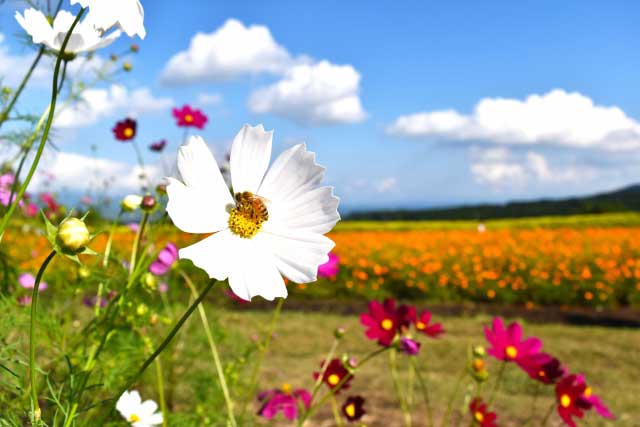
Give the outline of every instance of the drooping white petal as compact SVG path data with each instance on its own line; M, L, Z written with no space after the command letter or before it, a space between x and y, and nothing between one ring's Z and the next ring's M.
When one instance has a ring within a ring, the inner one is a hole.
M31 8L24 10L23 15L18 12L15 13L15 18L18 23L32 38L33 43L39 44L47 41L51 43L53 36L53 31L51 26L44 15L41 11Z
M259 125L255 127L248 125L244 125L234 139L231 149L230 160L230 170L232 185L234 193L248 191L256 194L259 188L268 166L271 155L273 131L266 132L263 126Z
M337 209L339 199L333 195L332 188L328 187L317 188L324 175L324 168L315 162L315 153L307 151L304 144L299 144L282 153L275 161L267 173L257 194L269 200L269 221L280 227L288 227L307 230L323 234L331 230L340 218Z
M328 254L335 245L333 241L322 234L301 230L278 227L268 222L263 225L263 230L253 238L259 246L273 254L278 269L282 275L297 283L308 283L317 280L317 273L318 267L328 261Z
M137 34L143 40L146 35L146 31L144 27L144 10L139 0L71 0L71 4L79 3L83 8L88 7L90 12L86 19L96 28L102 30L107 30L115 25L119 25L128 36L132 37Z
M232 291L239 297L245 300L249 301L256 296L261 296L267 300L271 301L278 297L286 298L287 294L287 290L282 277L276 266L276 260L270 251L258 244L254 239L242 239L240 243L241 253L239 262L235 268L229 273L229 284Z
M227 279L231 271L234 269L237 262L241 262L242 254L238 245L240 238L232 233L230 230L226 229L216 233L194 244L179 250L179 255L180 259L188 259L192 261L194 265L204 270L210 277L221 281ZM250 268L248 265L244 268Z
M234 202L221 174L215 159L202 138L193 135L186 144L180 147L178 155L178 168L185 184L171 178L167 187L168 198L167 211L177 227L186 232L195 233L209 233L221 230L227 226L228 216L227 207Z

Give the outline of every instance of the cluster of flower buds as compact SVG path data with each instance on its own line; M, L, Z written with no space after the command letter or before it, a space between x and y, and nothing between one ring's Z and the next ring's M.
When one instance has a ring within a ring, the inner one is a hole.
M484 347L480 345L474 347L470 353L469 370L471 376L476 382L481 383L485 382L488 378L489 375L486 366L485 358L486 356L486 351Z

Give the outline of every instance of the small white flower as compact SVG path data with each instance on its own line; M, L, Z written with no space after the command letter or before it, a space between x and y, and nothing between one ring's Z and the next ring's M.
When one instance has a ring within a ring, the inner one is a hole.
M139 392L134 390L130 392L126 391L119 398L115 409L134 427L154 427L163 423L163 415L159 412L156 413L158 406L155 401L149 400L142 402Z
M90 12L87 19L98 29L105 31L116 25L118 25L128 36L132 37L137 34L143 40L146 35L146 31L144 27L144 10L139 0L71 0L72 5L78 3L84 8L88 7Z
M42 43L51 49L56 51L60 50L64 40L76 17L72 14L66 11L60 11L56 16L51 26L45 15L41 11L31 8L25 10L23 15L16 11L15 17L20 26L31 36L34 43L38 44ZM85 19L77 24L72 33L64 52L73 54L81 52L97 50L110 44L121 35L120 31L116 30L105 36L103 32L95 29L94 26Z
M126 196L125 196L121 202L121 209L126 212L131 212L135 211L140 208L142 203L143 197L135 194L131 194Z
M190 233L215 233L201 241L179 251L180 258L189 259L217 280L229 279L231 290L245 301L259 295L271 301L276 297L286 297L287 291L282 275L297 283L316 281L318 266L328 261L328 254L335 244L323 234L331 230L340 218L337 209L339 201L333 194L333 188L319 186L324 174L324 168L315 163L315 154L307 151L304 144L297 145L283 152L273 163L268 171L271 154L273 132L266 132L262 126L252 127L246 124L234 139L231 150L230 168L232 195L221 174L216 161L202 138L193 135L179 150L177 163L183 182L169 177L167 211L177 228Z

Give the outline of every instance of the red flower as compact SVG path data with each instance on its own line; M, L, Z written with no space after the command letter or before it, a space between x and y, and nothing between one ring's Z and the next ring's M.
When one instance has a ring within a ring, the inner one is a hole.
M175 108L173 110L173 115L177 122L176 124L180 127L195 127L199 129L203 129L205 125L208 120L207 116L203 114L201 110L193 109L189 105L184 105L181 109Z
M352 381L353 377L340 359L334 358L329 363L324 373L322 380L328 387L335 390L335 394L338 394L340 390L347 389L350 387L350 382ZM318 378L320 374L319 372L313 372L314 379ZM325 362L322 362L320 366L323 370ZM343 383L337 388L341 382ZM348 379L343 379L348 376Z
M522 359L522 365L523 368L532 379L539 381L545 384L554 384L566 374L566 370L558 359L546 353L539 353Z
M349 422L358 421L366 412L363 407L365 400L362 396L349 396L341 408L343 414Z
M492 329L485 327L485 336L492 347L486 352L499 360L507 361L513 361L526 370L524 363L526 359L540 352L543 343L538 338L533 337L522 340L522 327L516 322L511 323L505 330L502 318L496 317L493 321Z
M289 385L284 385L282 389L274 389L263 392L258 395L258 401L264 402L258 412L258 415L271 420L281 410L285 417L290 420L296 419L298 415L298 410L302 404L307 410L310 405L311 397L310 393L304 389L298 389L291 391Z
M584 375L578 374L576 377L576 381L580 383L580 382L586 385L586 387L581 397L593 406L593 407L599 415L605 418L611 419L615 419L614 413L613 415L608 408L600 398L600 397L594 394L592 388L586 384Z
M592 404L584 398L587 387L584 381L580 380L577 375L572 374L561 379L556 385L555 391L558 404L558 413L567 426L576 427L573 417L582 418L585 410L591 409Z
M117 122L112 130L116 139L120 141L128 141L133 139L136 135L137 125L136 121L130 118L126 118L125 120Z
M445 331L441 323L430 324L431 318L431 313L426 310L420 314L419 318L416 319L415 324L416 329L421 332L430 337L435 338L444 333Z
M370 339L377 340L380 345L389 347L401 325L401 319L399 317L395 307L395 300L391 299L386 299L383 304L377 301L371 301L368 307L370 312L361 314L360 319L362 325L368 328L365 335ZM407 321L403 318L402 323Z
M163 139L163 140L158 141L153 143L149 145L149 149L154 152L162 152L166 145L167 145L167 141Z
M469 409L473 419L474 424L483 427L499 427L495 422L498 416L493 412L489 412L487 408L487 404L483 402L480 398L475 398L470 404Z

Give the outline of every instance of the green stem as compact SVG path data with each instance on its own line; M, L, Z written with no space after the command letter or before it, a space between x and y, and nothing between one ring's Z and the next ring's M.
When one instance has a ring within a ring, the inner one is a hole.
M419 386L423 395L424 400L427 411L427 427L431 427L434 425L433 418L432 409L430 400L428 388L424 379L420 371L416 365L415 359L411 358L411 365L418 381Z
M334 394L332 397L331 395L331 402L332 410L335 422L337 427L341 427L343 426L343 422L336 399Z
M167 418L168 414L166 404L164 390L163 373L161 359L159 356L155 361L156 373L157 384L158 394L158 399L160 403L160 407L163 418L163 427L167 427L168 420Z
M397 352L394 347L389 354L389 365L391 376L393 381L394 389L397 398L400 404L401 410L402 410L405 424L406 427L411 427L412 422L410 413L407 407L407 403L402 393L400 382L397 370Z
M339 343L339 339L335 339L327 355L324 360L324 364L322 365L321 370L317 378L313 388L312 393L309 404L311 407L317 394L320 389L325 374L331 360L332 360Z
M40 424L41 411L39 405L38 398L35 357L36 347L36 339L35 335L36 323L37 306L40 283L43 275L47 267L56 254L55 249L47 257L44 261L39 270L36 277L32 294L31 304L29 346L30 350L29 355L29 367L31 386L31 391L32 403L34 408L34 412L31 424L35 426Z
M10 113L32 75L43 55L45 50L45 46L41 45L35 58L16 91L15 92L11 100L6 107L0 114L0 127L8 118Z
M235 419L234 410L234 405L229 391L224 372L215 341L211 330L209 324L204 308L200 305L198 307L199 313L212 355L227 408L229 425L233 427L237 427L237 423ZM197 298L197 291L193 283L185 272L179 271L180 274L191 291L193 296Z
M135 268L139 247L140 241L149 218L149 213L146 211L144 211L143 216L139 225L139 227L134 240L131 253L129 269L129 274L131 277Z
M179 331L187 320L206 296L210 289L215 285L216 280L211 279L203 290L171 330L159 346L145 361L137 373L130 378L124 386L120 388L116 398L112 400L108 410L104 412L103 416L97 425L104 425L104 422L113 411L117 400L124 392L130 389L150 365L163 351L170 343L174 337Z
M53 121L55 113L55 109L58 93L58 80L63 54L71 35L76 26L80 20L86 9L84 8L79 12L65 37L58 54L54 70L52 88L52 94L50 104L48 108L48 115L41 139L35 157L28 173L14 201L11 203L0 224L0 241L1 241L9 221L25 192L36 170L45 147Z
M149 189L149 179L146 173L146 169L141 151L135 139L132 139L131 143L135 151L138 163L141 169L141 182L143 177L144 181L146 181L146 184L143 183L142 187L142 191L145 192Z
M487 405L489 407L491 406L494 400L502 382L505 370L506 370L507 362L502 362L497 378L489 398Z
M459 388L466 374L466 367L461 372L456 381L453 392L450 397L447 406L446 410L441 422L440 427L445 427L447 422L451 415L454 400L458 393Z
M113 223L109 233L105 248L102 265L105 270L107 269L109 261L114 235L123 211L120 209ZM96 303L94 307L94 311L96 317L100 315L102 294L104 289L104 283L100 281L96 298Z
M241 413L241 419L243 419L248 405L253 398L257 385L257 381L260 369L266 353L271 343L272 337L279 319L282 307L284 302L284 298L279 298L270 323L264 343L259 352L257 360L253 368L250 379L249 386L243 403L243 407Z
M541 427L546 427L547 423L551 416L555 407L556 407L556 403L557 402L553 401L548 410L541 424L540 423Z

